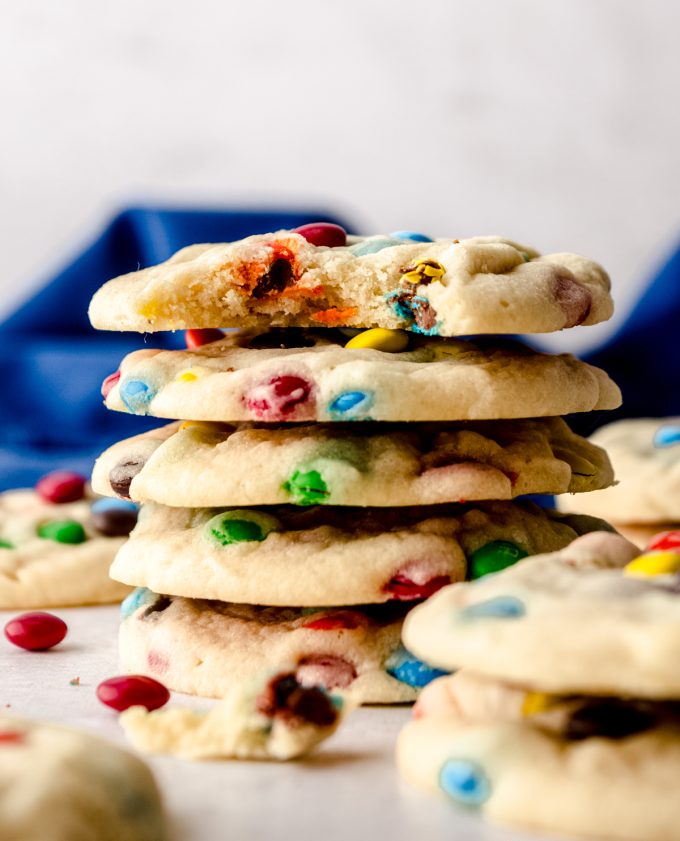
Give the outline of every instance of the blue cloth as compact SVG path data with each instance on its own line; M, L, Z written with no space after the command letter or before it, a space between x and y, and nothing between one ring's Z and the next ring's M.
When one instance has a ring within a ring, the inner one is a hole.
M675 356L676 349L680 351L680 245L655 275L621 327L602 347L583 357L589 362L607 371L620 387L623 395L623 405L613 412L593 413L595 417L575 416L576 422L571 425L580 431L589 432L596 427L620 418L680 416L680 356Z
M124 354L143 346L143 336L93 331L86 316L89 302L94 293L108 278L163 261L180 248L195 242L225 242L258 233L296 227L314 221L334 222L350 229L341 219L313 209L292 212L224 210L174 210L149 207L125 210L115 217L98 238L0 326L0 489L32 485L41 475L53 469L73 469L88 474L97 455L113 442L158 425L158 421L111 412L104 409L99 388L104 377L116 370ZM182 333L155 333L153 346L183 347Z

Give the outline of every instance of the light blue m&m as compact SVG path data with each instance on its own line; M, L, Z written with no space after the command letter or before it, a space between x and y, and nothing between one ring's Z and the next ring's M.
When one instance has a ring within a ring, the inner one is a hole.
M120 606L121 618L126 619L142 606L152 603L157 597L155 593L149 589L144 587L139 587L132 591L122 602Z
M413 687L424 687L432 681L448 673L430 666L414 657L405 647L401 646L388 657L385 666L387 673L401 682Z
M660 426L657 430L654 437L654 446L658 448L663 448L672 446L680 443L680 425L675 425L670 424Z
M155 392L148 383L141 380L129 379L123 382L119 388L119 396L126 407L131 413L144 415L147 414L148 405L155 395Z
M377 237L367 239L353 245L348 249L354 256L358 257L376 253L386 248L390 248L399 245L403 245L403 240L391 237Z
M139 507L137 503L129 500L114 498L103 498L97 500L92 503L91 508L92 513L95 514L111 511L129 511L133 512L137 511Z
M433 239L421 233L407 230L397 231L391 233L390 236L396 239L425 243L433 242Z
M525 615L526 609L524 603L519 599L512 596L500 596L469 605L460 610L458 618L464 621L488 618L495 618L512 619L521 617Z
M368 419L367 413L373 404L373 393L356 390L344 392L338 395L329 403L328 408L329 413L333 416L345 420L351 420Z
M451 758L444 763L440 770L439 777L439 784L443 791L457 803L468 807L477 808L483 804L489 797L491 793L491 784L482 767L476 762L466 759L459 759Z

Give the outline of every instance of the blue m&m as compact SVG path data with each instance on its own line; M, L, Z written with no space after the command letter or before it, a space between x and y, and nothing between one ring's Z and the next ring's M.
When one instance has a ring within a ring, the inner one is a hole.
M458 618L465 621L488 618L495 618L510 619L519 618L525 615L526 611L524 603L518 598L511 596L499 596L469 605L460 610Z
M460 805L477 808L483 804L489 797L491 793L491 784L482 767L476 762L466 759L451 758L444 763L440 770L439 777L439 784L443 791Z
M435 679L449 673L430 666L414 657L405 647L399 646L388 658L385 665L387 673L401 682L413 687L424 687Z
M147 414L148 405L155 395L155 392L148 383L141 380L133 379L126 379L119 387L119 396L126 407L131 413L144 415Z
M669 424L660 426L656 431L654 438L654 446L658 448L663 448L672 446L676 444L680 443L680 425L675 425Z
M412 231L404 230L400 231L391 232L390 237L401 240L409 240L415 242L428 243L433 241L431 238L421 233Z

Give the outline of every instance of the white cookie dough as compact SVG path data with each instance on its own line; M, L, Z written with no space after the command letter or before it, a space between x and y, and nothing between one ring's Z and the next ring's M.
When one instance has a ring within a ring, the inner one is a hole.
M485 333L547 333L580 324L595 324L611 317L613 310L609 277L596 262L571 253L541 255L525 246L494 236L421 242L387 237L350 237L343 247L314 246L295 231L280 231L226 244L205 244L186 247L164 263L111 280L94 295L89 311L91 323L98 329L152 331L225 326L311 326L325 324L364 327L404 328L446 336Z
M45 723L25 720L4 714L0 718L0 837L5 841L144 841L166 841L167 836L159 792L150 771L142 761L127 751L80 731Z

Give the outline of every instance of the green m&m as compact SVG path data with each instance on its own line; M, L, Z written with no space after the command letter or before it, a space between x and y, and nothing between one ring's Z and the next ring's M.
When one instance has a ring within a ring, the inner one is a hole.
M83 542L87 539L85 531L83 527L79 522L72 520L52 520L39 525L37 529L37 533L39 537L66 544L79 544Z
M284 483L283 488L291 497L291 502L297 505L315 505L325 503L330 494L327 485L318 470L296 470L288 481Z
M10 541L0 538L0 549L12 549L15 547L14 546Z
M468 578L472 580L480 578L488 574L497 572L510 566L528 555L528 552L510 541L498 540L486 544L475 551L468 559Z
M209 520L204 527L204 533L211 540L223 546L244 542L263 541L270 532L281 528L281 524L276 518L258 511L244 510L230 510L219 514Z

